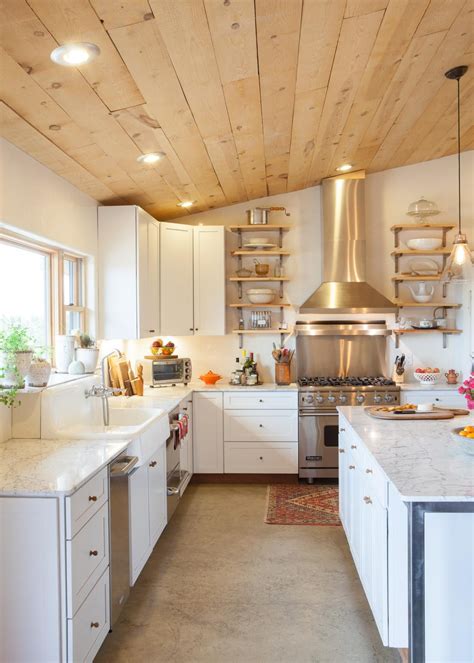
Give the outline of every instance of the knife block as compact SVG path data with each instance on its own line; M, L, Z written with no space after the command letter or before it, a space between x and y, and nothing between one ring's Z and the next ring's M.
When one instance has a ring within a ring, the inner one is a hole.
M403 384L404 383L405 373L404 371L401 375L397 373L396 369L395 368L393 369L392 378L396 385L401 384Z

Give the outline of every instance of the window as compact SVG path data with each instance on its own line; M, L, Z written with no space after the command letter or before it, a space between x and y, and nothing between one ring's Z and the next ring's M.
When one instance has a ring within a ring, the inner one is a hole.
M82 257L47 246L30 242L12 235L0 235L0 324L12 321L20 322L29 328L38 346L53 346L55 333L69 334L77 330L85 331L86 322L84 294L84 261Z

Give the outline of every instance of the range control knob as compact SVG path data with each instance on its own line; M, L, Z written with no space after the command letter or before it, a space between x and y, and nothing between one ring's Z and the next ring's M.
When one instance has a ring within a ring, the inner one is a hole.
M362 403L365 401L365 397L364 394L360 393L357 393L356 395L356 399L357 403L361 404Z
M392 402L393 401L393 397L392 394L388 393L385 393L384 397L384 401L388 403Z
M314 398L312 394L308 394L304 396L303 399L306 403L312 403L314 402Z
M378 404L382 402L382 396L380 394L376 393L375 394L373 399L374 403Z
M339 395L339 399L340 403L346 403L347 401L347 395L345 393L341 392Z
M336 401L336 396L335 398L334 394L330 393L328 396L328 402L333 403L337 402Z
M324 398L319 392L316 396L316 399L317 403L322 404L324 402Z

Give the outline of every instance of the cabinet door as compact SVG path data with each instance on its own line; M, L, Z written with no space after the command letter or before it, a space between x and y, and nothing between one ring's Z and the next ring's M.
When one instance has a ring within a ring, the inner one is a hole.
M167 335L182 336L194 334L193 293L193 227L182 224L166 223L160 223L160 283L161 305L161 332ZM209 256L209 260L213 260L213 256Z
M132 472L129 479L130 519L130 542L131 564L131 585L134 584L146 561L150 553L149 509L148 478L148 466L144 464Z
M223 473L224 469L223 456L223 396L221 392L209 393L195 392L193 398L193 435L194 457L194 473Z
M339 436L338 440L339 450L339 470L338 474L339 500L339 516L347 536L349 539L350 531L349 524L347 516L348 512L348 496L347 492L348 484L348 467L347 438L343 429L339 429Z
M149 513L150 544L153 548L155 544L166 525L167 521L166 470L166 464L165 447L162 446L148 461L148 491Z
M140 337L145 338L158 333L160 324L159 297L159 226L150 215L138 208L137 219L137 292Z
M371 571L371 597L370 601L373 614L381 636L384 645L388 645L388 539L387 510L379 504L376 498L370 506L372 513L372 522Z
M224 230L223 226L199 226L194 228L194 333L198 335L225 335L225 253Z

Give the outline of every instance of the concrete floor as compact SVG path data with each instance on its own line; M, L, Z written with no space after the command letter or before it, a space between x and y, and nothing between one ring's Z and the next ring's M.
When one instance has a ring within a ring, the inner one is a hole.
M96 659L97 663L165 663L399 663L397 651L385 649L382 645L348 548L342 527L281 526L264 524L266 485L198 485L189 487L172 521L166 529L135 586L118 624L107 638Z

